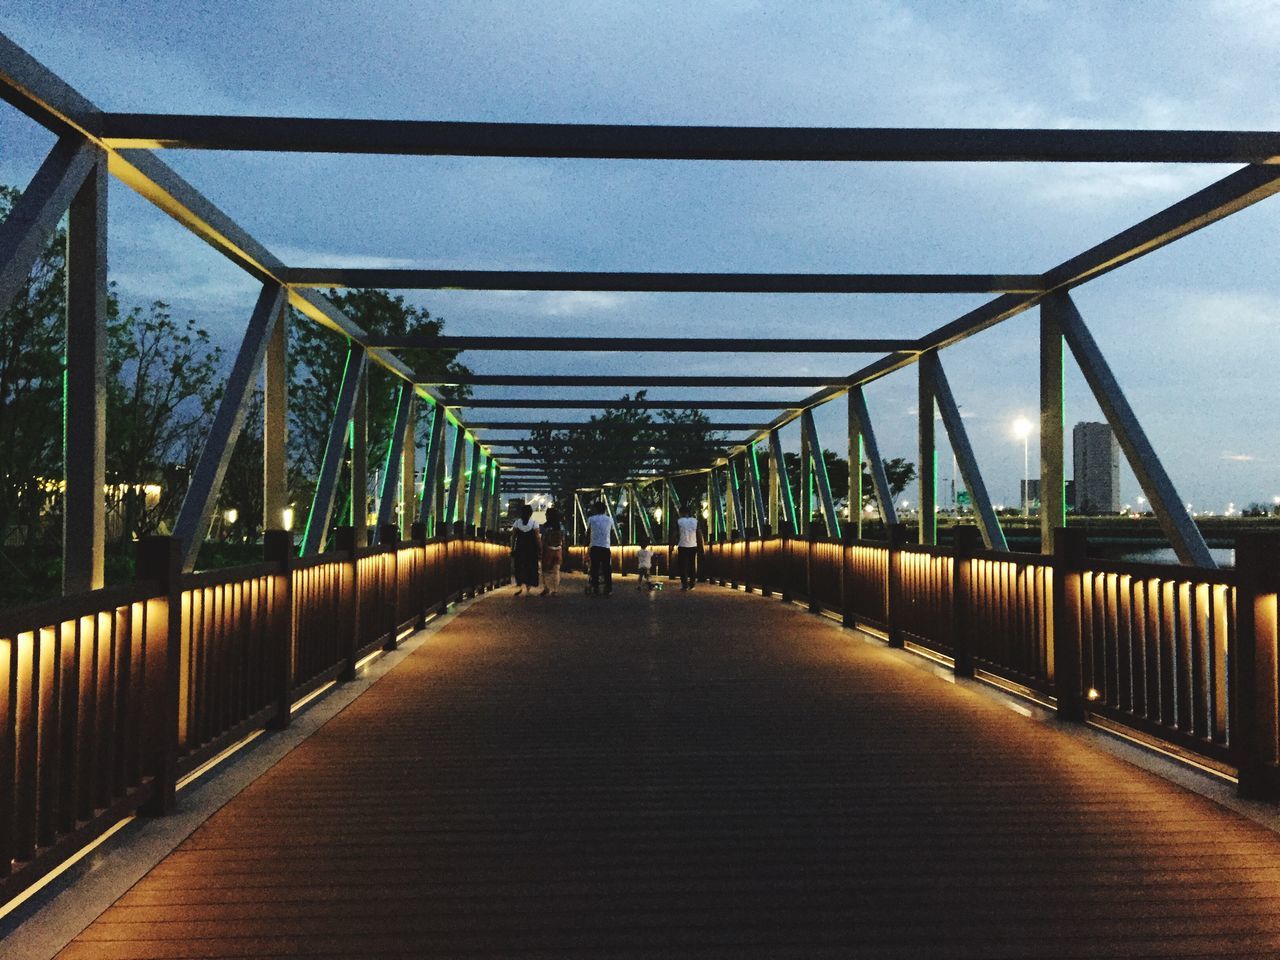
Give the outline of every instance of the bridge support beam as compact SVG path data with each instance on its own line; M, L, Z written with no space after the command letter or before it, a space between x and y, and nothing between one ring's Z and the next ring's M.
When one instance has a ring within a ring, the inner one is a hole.
M105 545L106 358L107 272L107 168L105 156L99 156L84 175L70 203L66 252L66 364L64 398L64 439L63 591L66 595L104 586ZM31 230L40 241L45 234L38 223ZM20 266L23 256L9 259L10 266ZM37 254L44 250L44 243L31 243ZM84 151L77 151L75 157L84 157Z
M862 507L863 491L862 481L863 449L862 435L855 396L856 391L852 390L846 395L847 407L847 442L849 470L848 475L848 489L849 519L854 538L859 540L863 539L863 511Z
M283 301L267 346L263 375L263 531L286 531L285 512L288 506L287 455L288 433L288 369L287 365L288 311L287 301Z
M214 420L209 429L201 455L193 474L173 529L181 545L183 572L192 570L209 525L223 479L243 423L248 403L284 303L284 289L277 284L267 283L261 291L230 374Z
M928 545L936 544L937 537L936 495L937 461L935 426L935 402L931 381L924 364L920 363L917 370L918 408L918 543Z
M326 446L303 537L301 555L308 556L324 552L336 494L338 478L344 457L347 435L351 423L359 386L363 380L367 358L364 348L353 344L348 350L343 376Z
M1054 530L1066 527L1065 478L1064 463L1065 429L1063 368L1064 358L1062 331L1060 319L1061 303L1054 297L1040 304L1040 522L1042 554L1053 554Z
M439 404L433 404L431 410L431 422L425 459L424 478L419 510L419 522L427 526L427 536L435 536L437 531L436 515L438 509L437 490L439 477L443 463L446 417L445 408Z
M384 463L376 526L380 536L382 529L393 522L397 486L402 478L404 457L410 456L412 437L407 433L414 403L414 389L411 383L401 383Z
M868 410L863 392L861 387L854 387L849 392L850 414L857 419L857 427L869 468L882 520L887 530L897 524L896 508Z
M401 457L400 512L401 539L412 539L412 525L417 522L415 509L417 500L416 492L417 470L417 414L418 408L417 397L410 404L404 435L403 450Z
M813 508L812 497L812 448L808 431L802 429L801 434L799 474L800 487L799 496L799 508L797 513L796 536L808 537L810 531Z
M811 467L826 525L828 537L841 538L841 528L835 507L823 450L817 431L812 409L807 409L802 413L801 422L802 429L809 438L809 452L811 459Z
M973 502L980 532L987 549L1007 551L1008 545L994 510L953 394L937 353L933 352L921 356L921 374L930 380L930 389L935 399L965 484Z
M349 499L350 524L353 529L354 544L357 549L362 549L369 545L368 497L368 372L367 367L358 385L351 426L351 479Z
M1178 558L1183 564L1211 568L1217 567L1205 542L1148 439L1104 357L1069 295L1061 292L1051 297L1065 339L1117 439Z

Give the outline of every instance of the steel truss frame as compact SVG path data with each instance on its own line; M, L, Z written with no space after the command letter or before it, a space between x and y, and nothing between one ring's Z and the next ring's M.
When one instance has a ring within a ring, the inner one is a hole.
M468 375L458 383L540 386L812 386L818 391L796 403L716 402L718 409L782 409L767 425L718 425L751 433L713 467L726 466L739 527L745 508L733 463L744 454L751 470L757 519L802 526L784 476L778 430L801 418L804 473L812 471L829 529L839 529L811 412L818 404L849 395L850 499L861 498L861 471L852 467L866 453L883 519L897 522L861 387L917 362L921 400L937 401L972 493L983 486L938 357L938 351L1037 306L1042 306L1042 422L1050 449L1042 451L1042 479L1061 484L1060 374L1050 368L1066 340L1183 563L1212 566L1211 558L1069 294L1072 289L1280 192L1280 134L1264 131L998 130L743 128L473 123L105 113L0 33L0 96L59 137L0 229L0 310L10 304L64 212L70 211L68 270L68 419L64 553L67 590L100 585L102 576L103 334L105 319L106 172L110 173L264 284L179 524L190 567L244 413L243 382L265 366L275 385L267 430L282 443L279 349L269 346L284 302L350 342L349 370L358 386L372 361L404 381L394 437L404 436L403 463L412 462L412 435L399 432L408 389L431 405L433 421L421 499L422 518L474 521L481 483L492 477L493 493L521 477L501 468L492 450L528 442L506 438L480 443L436 390L396 358L392 350L423 342L372 338L309 286L347 284L428 288L827 293L996 293L991 301L916 340L805 340L438 337L427 345L479 350L522 350L884 353L880 358L844 377L705 377ZM286 265L155 155L164 148L487 156L874 162L1133 162L1246 164L1220 180L1040 274L786 274L622 273L320 269ZM357 386L340 396L303 546L315 550L324 542L311 523L331 514L343 437L350 431L360 457L365 426ZM447 504L442 496L444 420L455 424L453 469ZM767 509L754 445L767 437L771 467ZM263 479L272 511L279 506L279 464L266 464ZM979 515L989 546L1002 542L987 501ZM932 419L919 425L922 450L931 463ZM467 443L472 444L472 489L462 501ZM588 402L556 399L538 405L583 408ZM389 458L380 521L385 519L391 471ZM1060 514L1060 497L1051 492L1047 509ZM922 479L922 497L931 502L932 483ZM921 539L932 539L931 524L921 523Z

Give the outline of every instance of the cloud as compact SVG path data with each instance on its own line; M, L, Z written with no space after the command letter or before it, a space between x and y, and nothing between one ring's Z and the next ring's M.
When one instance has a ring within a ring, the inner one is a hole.
M1225 461L1242 462L1252 462L1257 459L1254 455L1246 454L1241 454L1223 453L1220 458Z

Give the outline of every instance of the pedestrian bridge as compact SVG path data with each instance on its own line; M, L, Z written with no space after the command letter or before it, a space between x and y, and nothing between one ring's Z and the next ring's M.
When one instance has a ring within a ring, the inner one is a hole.
M1100 736L1052 718L1052 695L999 677L988 626L970 620L976 680L953 681L954 657L927 647L926 618L901 609L928 592L916 558L953 562L938 552L782 540L709 549L698 589L642 592L624 575L609 598L586 597L575 575L559 597L517 597L494 587L506 559L501 546L467 541L376 549L290 573L294 614L315 603L316 589L379 591L357 603L365 625L313 615L292 631L291 715L330 679L360 674L367 659L452 601L463 611L407 638L405 659L193 830L98 916L84 915L65 958L264 956L933 957L1275 956L1280 950L1280 837L1266 826L1099 747ZM150 727L128 707L139 659L118 645L129 610L166 614L155 598L75 621L80 632L36 631L47 698L22 708L39 725L60 708L59 737L35 744L40 788L33 799L20 781L18 808L36 812L27 839L67 841L60 824L87 826L62 800L106 796L114 803L153 802L165 774L99 740L76 740L77 717L107 715ZM186 774L250 725L273 725L270 662L255 671L243 630L271 622L285 580L277 569L256 588L177 583L183 668L177 770ZM881 548L896 572L892 593L870 591L906 638L897 651L873 630L843 628L822 596L832 583L854 600L856 576ZM327 638L336 666L297 682L307 638ZM128 856L138 822L134 822L93 856ZM76 705L63 694L112 671L115 680ZM91 871L54 900L65 913L93 882ZM846 562L826 588L815 575L835 557ZM250 763L270 735L243 749L230 764ZM1100 697L1095 716L1120 715ZM33 750L19 723L19 754Z

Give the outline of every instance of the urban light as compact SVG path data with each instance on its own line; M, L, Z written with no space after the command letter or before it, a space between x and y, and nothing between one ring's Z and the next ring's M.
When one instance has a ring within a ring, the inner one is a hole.
M230 508L225 511L224 515L224 519L227 524L235 524L238 518L238 510L235 508Z
M1033 425L1030 420L1023 416L1018 416L1012 425L1014 437L1022 440L1024 448L1024 474L1022 490L1023 517L1029 516L1029 466L1028 439L1033 430Z
M291 506L283 509L282 513L283 529L286 531L291 531L294 523L294 508Z

